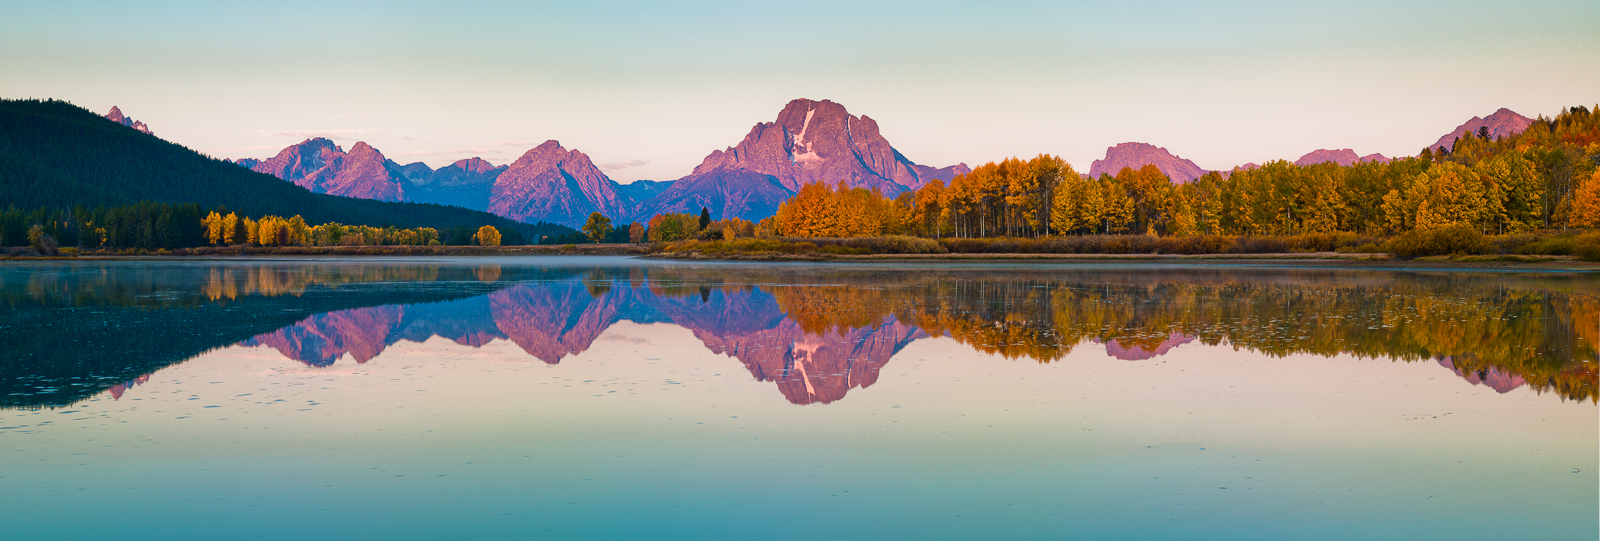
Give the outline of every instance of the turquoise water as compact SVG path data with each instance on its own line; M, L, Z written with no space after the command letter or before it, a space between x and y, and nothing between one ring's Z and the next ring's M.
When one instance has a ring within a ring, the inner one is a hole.
M690 264L575 258L131 262L1 265L0 498L8 539L487 538L881 539L885 538L1282 539L1594 539L1600 519L1595 368L1600 324L1600 278L1583 274L1452 273L1242 266L1072 265L863 266Z

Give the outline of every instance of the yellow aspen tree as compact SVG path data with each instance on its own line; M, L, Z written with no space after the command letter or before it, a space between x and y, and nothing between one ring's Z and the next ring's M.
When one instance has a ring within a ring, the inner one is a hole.
M1580 184L1575 191L1568 217L1570 224L1579 227L1600 228L1600 170L1596 170L1594 174Z
M485 225L480 228L474 236L474 240L481 246L499 246L501 241L501 234L497 229L489 225Z
M1087 182L1074 172L1070 174L1063 174L1055 189L1054 197L1051 203L1050 216L1051 227L1056 234L1065 234L1084 227L1083 213L1085 201ZM1070 172L1070 165L1066 168Z
M246 244L254 243L257 237L258 227L258 223L247 217L242 218L244 225L245 238L241 240Z
M217 245L221 240L221 232L223 218L217 212L212 211L202 220L202 224L208 244Z
M239 218L235 213L231 213L222 218L221 225L221 243L224 245L231 245L240 241L238 232L239 228Z

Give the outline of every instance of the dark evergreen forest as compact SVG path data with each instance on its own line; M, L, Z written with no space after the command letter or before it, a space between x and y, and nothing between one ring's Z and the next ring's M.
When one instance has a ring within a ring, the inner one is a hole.
M7 209L7 219L0 223L0 245L26 244L25 229L54 220L61 228L91 222L108 229L108 245L130 247L170 247L204 245L198 222L210 209L226 208L245 216L302 216L308 223L338 223L401 228L429 227L454 233L492 225L504 234L503 244L526 244L542 237L571 237L580 234L568 227L545 223L525 224L480 211L434 204L381 202L313 193L294 184L229 163L121 125L67 102L50 100L0 100L0 209ZM130 230L124 244L111 234L119 225ZM21 225L10 222L38 219Z

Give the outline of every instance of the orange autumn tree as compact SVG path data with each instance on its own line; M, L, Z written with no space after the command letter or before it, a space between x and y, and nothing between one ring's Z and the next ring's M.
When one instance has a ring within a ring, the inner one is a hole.
M1569 216L1571 224L1579 227L1600 228L1600 170L1596 170L1593 175L1581 184L1576 191Z
M775 217L781 235L795 237L834 237L841 236L840 213L834 190L825 183L819 182L802 186L797 194L780 204Z
M500 232L494 226L486 225L481 227L473 237L478 244L484 246L499 246L502 239Z

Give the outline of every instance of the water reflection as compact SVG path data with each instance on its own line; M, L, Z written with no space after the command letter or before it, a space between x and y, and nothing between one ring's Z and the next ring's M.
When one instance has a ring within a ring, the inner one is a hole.
M710 351L737 359L758 380L771 382L794 404L828 403L873 384L896 353L916 340L940 335L1002 358L1053 362L1090 343L1120 361L1149 361L1197 343L1283 356L1301 354L1436 362L1467 382L1504 392L1523 387L1565 399L1597 401L1596 344L1600 335L1600 284L1588 275L1537 276L1476 273L1439 274L1321 269L1235 269L1132 266L1006 269L711 266L536 266L505 264L388 264L217 263L172 265L94 265L7 267L0 274L5 350L1 407L65 406L107 390L116 399L159 369L223 346L265 346L312 367L371 362L397 341L424 342L436 336L473 349L500 340L511 341L530 357L551 364L593 348L598 337L617 322L664 323L686 328Z

